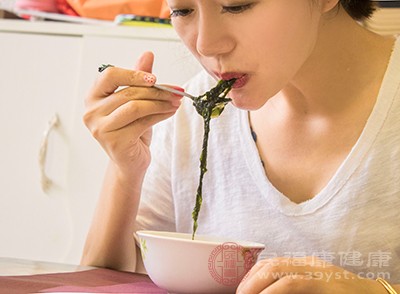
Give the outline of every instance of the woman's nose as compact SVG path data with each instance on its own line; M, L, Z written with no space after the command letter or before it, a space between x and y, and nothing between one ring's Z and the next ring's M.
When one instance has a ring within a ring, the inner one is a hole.
M229 29L225 27L223 21L219 21L216 19L209 18L207 19L200 19L199 22L197 40L196 44L198 53L203 56L209 57L227 54L232 51L235 46L235 42L232 33Z

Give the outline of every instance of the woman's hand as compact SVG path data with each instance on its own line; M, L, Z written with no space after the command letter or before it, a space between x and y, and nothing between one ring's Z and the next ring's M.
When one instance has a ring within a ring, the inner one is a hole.
M383 294L387 293L380 283L376 281L362 278L341 268L314 257L308 257L306 258L280 258L268 259L260 261L250 270L239 286L236 293L241 294L254 294L258 293L267 294L295 294L299 293L306 294L311 294L316 293L323 294L327 293L338 294L348 294L352 293L357 294L361 293L366 294Z
M151 139L151 126L173 115L180 105L181 97L152 87L156 81L155 76L151 74L154 57L152 53L146 52L140 57L135 70L128 70L115 67L109 67L100 75L86 99L86 111L84 117L85 124L107 153L113 162L122 170L126 172L145 170L150 162L150 156L149 147ZM120 86L124 89L117 90Z

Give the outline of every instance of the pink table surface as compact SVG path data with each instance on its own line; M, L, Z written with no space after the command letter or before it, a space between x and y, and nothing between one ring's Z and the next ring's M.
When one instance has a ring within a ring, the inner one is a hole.
M167 292L157 287L150 279L147 275L125 272L121 272L108 269L97 268L87 270L72 272L52 273L28 275L22 275L0 276L0 294L44 293L57 292L71 292L100 293L153 293L166 294Z

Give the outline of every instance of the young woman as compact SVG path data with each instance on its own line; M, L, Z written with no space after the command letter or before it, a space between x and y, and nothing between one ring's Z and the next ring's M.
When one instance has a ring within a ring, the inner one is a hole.
M201 94L215 86L216 80L238 78L229 95L232 100L220 117L212 121L209 143L208 168L203 187L204 200L199 219L198 234L217 235L266 243L267 249L237 290L242 293L388 293L376 278L383 277L400 290L400 156L400 41L392 37L384 37L366 30L356 21L369 16L373 10L372 1L338 0L169 0L173 25L182 40L206 70L187 84L186 90L193 94ZM138 266L132 232L140 228L192 233L192 213L199 176L199 161L203 132L202 118L196 113L190 100L151 87L157 78L151 74L153 59L152 53L144 53L134 70L109 68L104 71L88 96L85 123L111 158L96 213L87 240L82 263L134 271ZM117 92L119 86L129 86Z

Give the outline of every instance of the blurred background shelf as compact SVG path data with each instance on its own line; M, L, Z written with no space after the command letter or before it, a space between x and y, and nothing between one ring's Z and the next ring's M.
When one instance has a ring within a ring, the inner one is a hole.
M127 38L153 39L164 40L179 41L178 36L172 28L143 27L129 26L119 26L112 23L104 22L105 24L100 25L71 23L67 22L49 21L32 21L17 19L0 19L0 30L10 32L52 34L58 34L76 36L82 36L86 35L95 36L103 36Z

